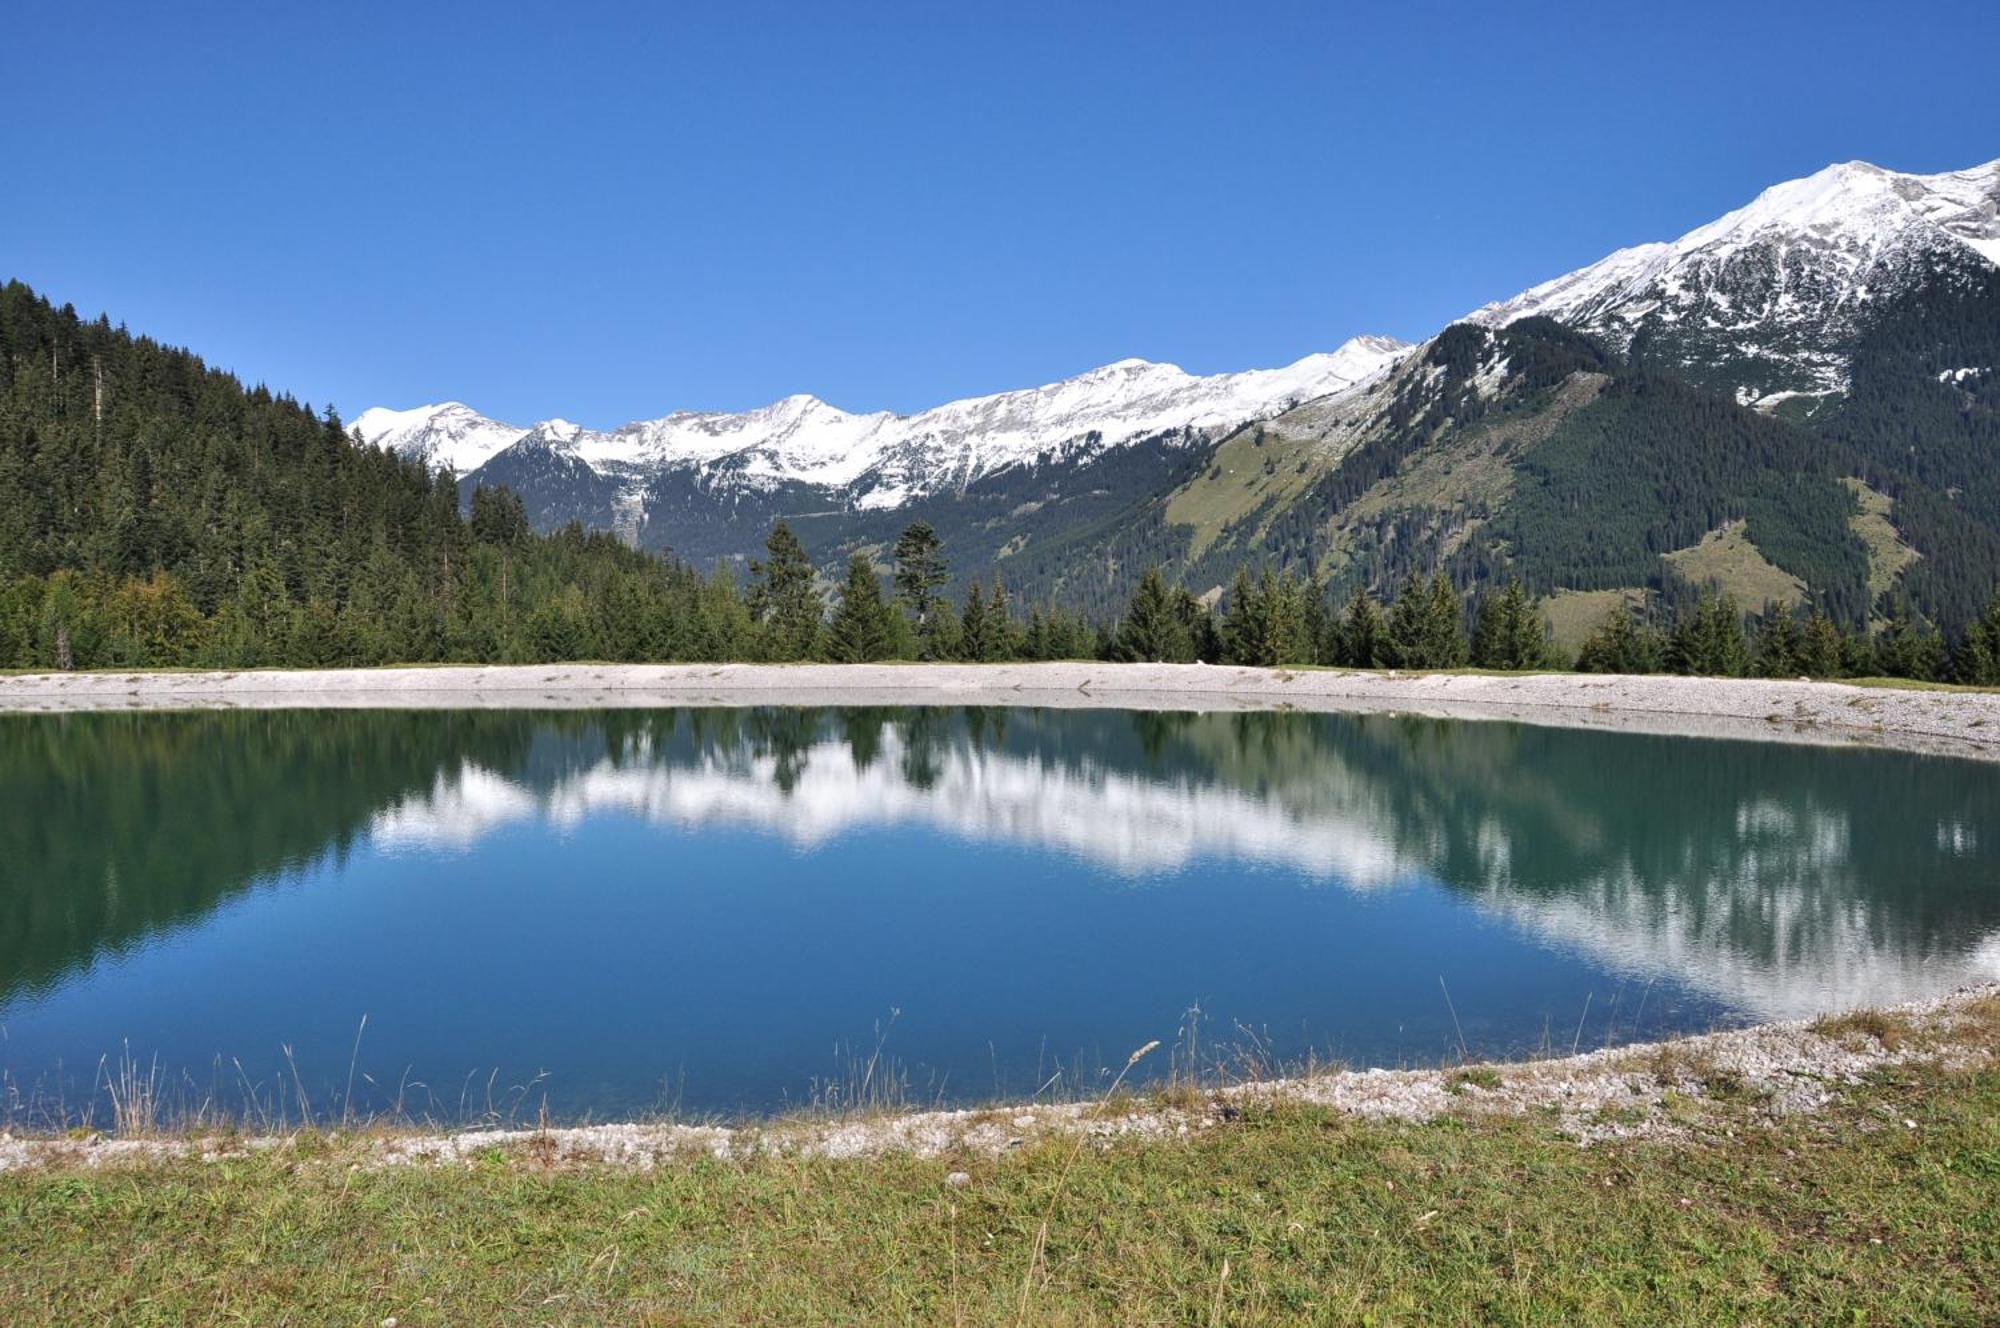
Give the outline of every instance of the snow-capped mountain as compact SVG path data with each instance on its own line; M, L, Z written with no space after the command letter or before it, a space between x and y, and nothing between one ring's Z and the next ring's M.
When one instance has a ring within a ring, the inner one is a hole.
M1330 353L1311 355L1283 368L1195 377L1172 365L1128 359L1046 386L957 401L918 414L850 413L803 393L742 413L681 412L600 432L552 419L527 430L489 419L456 402L401 411L374 408L359 415L353 426L368 442L468 474L516 446L568 455L599 475L639 483L674 469L706 471L753 490L796 484L836 492L858 509L882 509L1041 459L1069 459L1171 432L1197 437L1276 414L1303 402L1373 379L1410 348L1390 337L1357 337Z
M376 407L364 411L350 425L371 442L379 443L403 455L435 467L448 467L458 474L466 474L523 437L526 430L485 417L462 403L446 402L402 411Z
M1275 557L1353 582L1389 586L1439 565L1515 571L1540 588L1643 590L1685 576L1695 550L1764 495L1746 535L1777 574L1735 588L1750 603L1775 584L1803 586L1847 621L1886 614L1885 588L1910 591L1952 622L1972 616L1992 592L1983 577L2000 539L2000 479L1991 462L2000 412L2000 160L1927 177L1848 162L1781 185L1675 241L1640 245L1481 309L1418 348L1371 336L1279 369L1195 377L1173 366L1128 359L1046 386L957 401L911 415L849 412L802 394L739 414L684 411L602 432L554 419L528 429L488 419L460 404L365 413L354 422L366 440L456 471L462 484L510 487L538 530L577 522L704 567L756 558L774 522L786 521L830 575L854 552L878 556L911 520L931 523L963 576L1003 577L1011 592L1117 612L1142 568L1159 562L1200 590L1226 586L1237 568ZM1834 514L1856 501L1850 480L1883 504L1902 554L1879 569ZM1590 476L1633 477L1614 503Z
M1646 354L1768 409L1795 398L1821 399L1846 389L1849 352L1869 310L1941 270L2000 267L2000 159L1971 169L1927 176L1897 173L1861 161L1833 165L1809 177L1774 185L1749 204L1673 241L1638 245L1472 313L1470 320L1494 326L1543 314L1600 337L1622 352L1643 341Z
M681 411L602 432L551 419L528 429L487 418L457 401L407 410L370 409L353 422L366 440L467 476L519 444L528 450L503 469L513 476L581 465L637 503L644 485L676 471L707 487L767 493L794 485L824 492L835 507L886 510L1040 460L1081 460L1134 441L1170 434L1189 444L1376 379L1411 348L1388 337L1361 337L1279 369L1195 377L1171 365L1128 359L1041 387L957 401L915 414L851 413L803 393L742 413ZM2000 267L2000 160L1970 169L1925 177L1851 161L1769 188L1747 205L1670 242L1642 244L1473 312L1468 320L1496 327L1532 315L1546 315L1764 408L1808 409L1846 389L1852 346L1870 310L1943 269Z

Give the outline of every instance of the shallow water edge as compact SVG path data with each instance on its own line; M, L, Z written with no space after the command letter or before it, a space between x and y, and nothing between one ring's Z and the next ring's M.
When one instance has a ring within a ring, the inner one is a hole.
M743 1162L765 1155L860 1159L897 1155L930 1158L1001 1154L1050 1137L1171 1144L1242 1119L1245 1109L1299 1104L1372 1120L1416 1122L1548 1114L1580 1145L1626 1138L1670 1138L1700 1131L1707 1111L1739 1111L1748 1103L1768 1119L1814 1114L1881 1069L1928 1064L1959 1073L1992 1065L2000 1052L2000 984L1986 984L1919 1002L1611 1048L1551 1059L1419 1069L1345 1071L1055 1104L1006 1104L955 1110L873 1112L745 1124L650 1121L533 1128L429 1129L379 1125L250 1135L199 1128L133 1137L0 1134L0 1173L30 1169L152 1165L191 1157L213 1162L296 1147L303 1136L348 1135L342 1163L352 1166L473 1165L517 1152L543 1166L646 1169L702 1158Z

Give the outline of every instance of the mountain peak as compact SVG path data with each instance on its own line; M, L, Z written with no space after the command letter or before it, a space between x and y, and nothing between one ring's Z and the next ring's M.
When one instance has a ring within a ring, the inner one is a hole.
M460 401L447 401L399 411L374 406L358 415L350 426L363 440L437 467L448 467L460 475L476 468L521 437L524 431L512 425L485 417Z
M1774 185L1761 192L1751 203L1689 233L1672 247L1686 252L1779 229L1820 238L1841 238L1874 251L1898 241L1910 232L1933 228L1973 249L1989 261L2000 262L2000 161L1963 171L1927 176L1898 173L1862 160L1833 164L1811 175Z
M1746 204L1674 240L1631 247L1468 315L1469 320L1495 327L1534 315L1547 315L1623 349L1647 329L1651 355L1746 401L1774 407L1798 398L1821 399L1846 391L1849 353L1868 309L1909 286L1929 262L2000 267L2000 161L1936 175L1903 174L1864 161L1848 161L1769 187Z
M1807 176L1770 186L1746 204L1670 242L1647 243L1619 250L1594 264L1532 287L1511 299L1484 306L1467 317L1494 326L1539 313L1587 326L1622 304L1639 305L1641 314L1651 312L1657 303L1646 292L1676 283L1675 274L1693 263L1712 268L1728 262L1750 246L1766 240L1797 241L1835 257L1846 282L1894 247L1911 243L1959 246L1987 262L2000 266L2000 159L1960 171L1928 175L1904 174L1859 160L1833 164Z

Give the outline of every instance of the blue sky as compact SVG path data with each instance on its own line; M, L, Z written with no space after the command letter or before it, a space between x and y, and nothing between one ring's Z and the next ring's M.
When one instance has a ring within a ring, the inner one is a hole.
M1047 381L1132 354L1206 372L1279 364L1367 331L1419 338L1465 310L1638 241L1676 236L1781 180L1853 157L1915 172L1953 169L2000 156L1999 5L1587 5L765 4L710 5L31 5L10 15L0 272L342 413L454 398L520 424L555 414L601 427L678 408L740 409L803 390L850 409L916 409L954 397Z

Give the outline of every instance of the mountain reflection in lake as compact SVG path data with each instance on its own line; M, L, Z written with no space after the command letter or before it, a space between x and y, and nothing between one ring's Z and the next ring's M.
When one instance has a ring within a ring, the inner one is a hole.
M1437 1061L1466 1039L1477 1053L1519 1053L1929 994L2000 972L2000 768L1940 758L1405 717L976 709L701 709L652 712L280 712L0 718L0 1065L16 1103L86 1100L101 1057L123 1049L223 1098L291 1076L287 1045L309 1093L339 1095L363 1015L356 1106L403 1101L444 1114L485 1108L487 1085L524 1086L562 1115L766 1109L804 1100L879 1036L914 1099L975 1100L1089 1082L1200 1003L1208 1039L1250 1028L1274 1055L1377 1064Z

